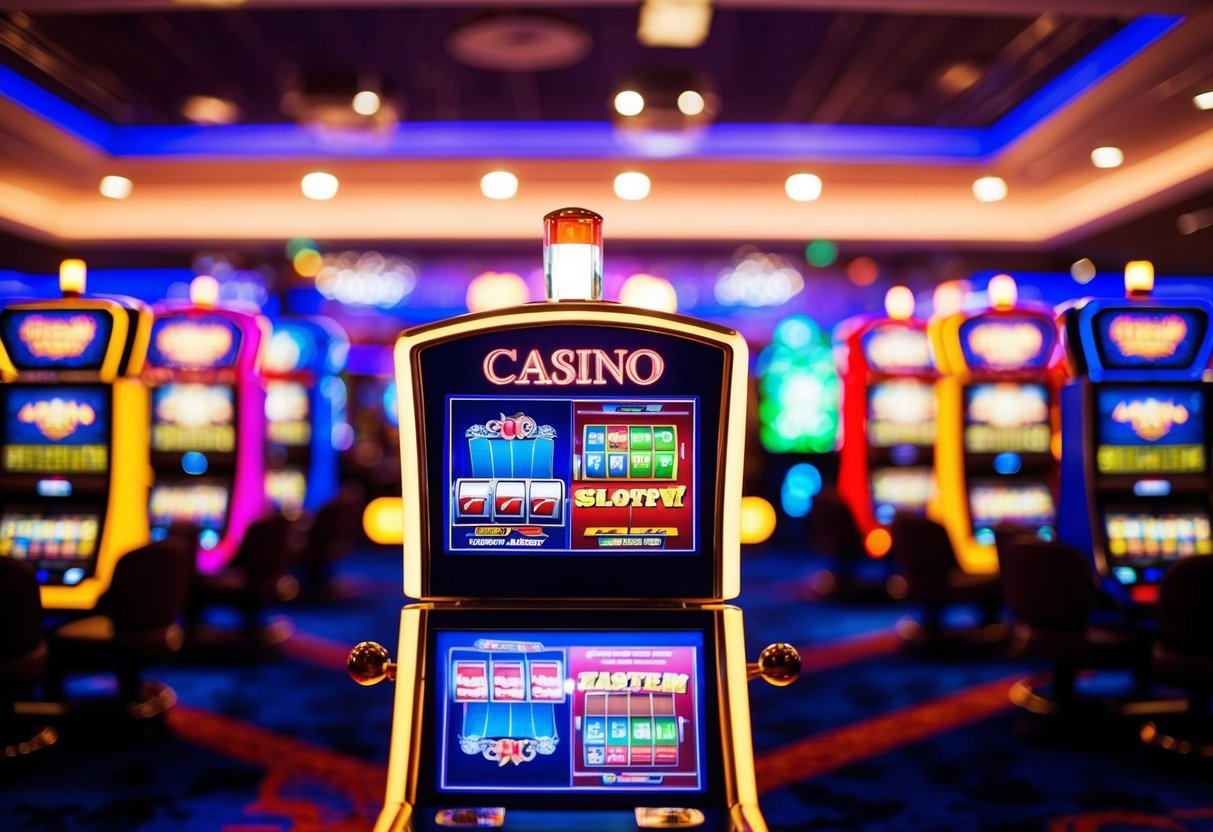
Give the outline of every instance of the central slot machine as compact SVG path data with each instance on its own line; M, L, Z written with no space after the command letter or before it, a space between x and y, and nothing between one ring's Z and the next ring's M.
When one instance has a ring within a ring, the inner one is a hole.
M766 829L757 804L746 683L750 671L778 684L790 683L799 671L799 657L788 645L772 645L753 669L746 665L741 610L723 603L740 592L739 512L747 381L747 345L735 331L694 320L601 302L601 217L583 209L563 209L545 217L545 262L551 301L422 326L403 333L396 348L402 447L405 594L423 601L402 609L398 665L389 664L384 648L364 641L350 654L350 675L366 685L390 676L397 683L386 799L376 830L499 827L509 830L655 828Z
M0 312L0 437L0 555L30 562L40 583L43 608L50 610L91 610L108 587L118 558L148 541L147 497L150 480L147 431L148 393L139 377L148 343L151 315L140 303L84 297L84 262L65 261L61 276L64 299L13 304Z
M349 350L349 338L335 322L321 316L277 319L274 323L263 366L266 394L267 467L265 474L266 495L271 504L291 516L305 510L313 513L336 494L339 486L338 432L346 428L346 388L341 376Z
M938 407L935 464L937 495L930 508L931 517L946 526L960 566L969 573L992 573L998 570L993 527L1004 522L1030 528L1046 539L1055 537L1058 454L1055 444L1058 422L1057 394L1064 369L1059 354L1059 334L1051 308L1017 303L1017 287L1011 276L999 275L989 281L990 308L932 319L929 332L940 378L936 385Z
M1090 554L1108 589L1125 603L1151 604L1156 602L1165 567L1181 557L1212 554L1208 409L1211 386L1201 380L1213 349L1210 321L1213 305L1202 299L1152 299L1152 270L1135 283L1137 268L1126 269L1127 299L1089 299L1076 304L1065 316L1065 332L1074 378L1062 391L1062 444L1061 539Z
M866 552L875 559L885 556L891 547L886 527L899 510L924 515L934 488L933 456L936 437L935 371L930 352L926 321L913 317L915 301L912 292L904 286L892 287L886 296L886 315L864 315L839 323L834 336L843 382L842 419L844 440L840 448L838 491L848 505L863 535ZM872 533L885 528L885 535Z
M191 304L157 306L144 378L151 390L151 458L155 476L148 509L153 538L163 538L174 523L188 524L198 530L198 570L209 574L219 570L235 555L248 525L265 512L265 390L260 373L261 354L269 335L269 322L258 314L215 306L219 289L213 278L199 276L191 285Z

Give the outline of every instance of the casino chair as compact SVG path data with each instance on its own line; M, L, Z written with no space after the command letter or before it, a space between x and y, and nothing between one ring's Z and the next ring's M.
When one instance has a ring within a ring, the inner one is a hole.
M1198 556L1178 560L1169 568L1162 581L1157 611L1159 638L1153 649L1152 668L1157 681L1189 691L1188 710L1182 715L1148 722L1141 729L1141 739L1151 745L1179 754L1205 758L1213 757L1213 716L1210 709L1210 699L1213 694L1213 556Z
M899 511L890 526L892 541L890 553L899 573L889 580L889 592L894 597L918 604L923 612L919 622L902 622L897 629L912 647L930 650L949 647L992 647L1005 642L1006 630L1001 620L1002 593L998 575L966 574L960 567L946 530L942 525L928 518ZM981 612L981 621L976 627L946 628L943 620L947 609L956 605L976 605Z
M48 646L44 635L39 583L32 568L26 563L7 557L0 557L0 765L9 760L25 758L49 747L57 741L58 734L52 727L27 725L19 712L21 698L43 678L48 664Z
M69 673L111 671L117 675L119 701L130 717L141 719L156 716L175 704L175 693L165 685L144 682L140 674L146 666L173 656L183 646L184 634L178 620L188 600L194 561L192 550L181 540L172 536L124 554L116 563L111 582L92 615L67 622L49 633L50 661L45 687L48 699L64 701L64 680Z
M1097 623L1097 615L1105 604L1097 580L1086 558L1069 544L1041 539L1032 534L1019 534L1004 540L1000 552L1004 593L1012 621L1012 648L1019 654L1048 661L1052 664L1051 691L1046 697L1030 678L1017 682L1011 689L1011 700L1024 709L1042 716L1096 715L1105 710L1114 714L1147 711L1170 705L1149 702L1150 674L1150 634L1142 630ZM1128 670L1136 681L1131 696L1111 698L1079 696L1076 689L1077 674L1084 670Z
M885 589L885 574L876 580L862 574L862 567L868 566L869 559L864 546L862 533L848 505L834 488L824 485L820 492L814 496L812 508L807 519L807 542L810 553L828 556L831 561L830 567L813 574L811 581L811 589L818 595L843 597L870 596L889 598Z
M300 584L299 597L304 600L330 600L347 596L351 593L338 585L333 574L334 565L353 549L361 526L361 514L365 506L365 489L359 482L349 481L343 483L337 495L319 508L306 531L298 561Z
M293 627L288 619L282 618L266 621L265 614L269 607L289 602L297 596L300 584L290 572L300 553L302 535L297 523L276 512L260 518L250 524L233 559L223 570L212 575L197 574L193 582L187 612L187 625L191 651L208 648L245 650L272 647L292 635ZM238 632L217 630L205 624L202 617L208 607L224 607L235 609L242 616L242 626Z

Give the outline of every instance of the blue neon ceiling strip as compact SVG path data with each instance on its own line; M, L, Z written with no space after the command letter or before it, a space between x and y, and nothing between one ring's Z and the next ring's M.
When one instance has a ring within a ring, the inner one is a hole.
M383 138L335 139L296 124L210 126L118 126L96 118L0 65L0 95L113 157L138 158L177 157L227 159L364 158L395 159L469 158L651 158L659 154L622 140L607 122L405 122ZM702 159L782 161L800 160L894 162L976 162L990 159L1149 47L1184 19L1177 16L1148 15L1136 18L989 128L982 129L837 125L753 124L713 124L690 155Z

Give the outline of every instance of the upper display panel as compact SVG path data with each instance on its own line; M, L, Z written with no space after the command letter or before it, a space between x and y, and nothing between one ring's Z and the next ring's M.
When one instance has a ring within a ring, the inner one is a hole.
M1165 308L1113 308L1098 312L1093 319L1100 360L1106 368L1121 370L1160 368L1167 369L1179 369L1191 366L1204 339L1209 318L1203 309Z
M242 332L235 323L220 315L202 315L193 317L169 316L159 318L154 322L147 361L151 366L187 370L204 370L230 367L235 364L240 347Z
M109 311L97 309L66 309L37 308L33 309L9 309L0 314L0 336L16 370L74 370L95 371L101 368L107 353L114 322L113 316Z

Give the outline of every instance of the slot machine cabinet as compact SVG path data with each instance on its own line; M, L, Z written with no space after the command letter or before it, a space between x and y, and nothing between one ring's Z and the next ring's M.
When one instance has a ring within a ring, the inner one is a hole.
M1108 591L1127 604L1149 606L1157 601L1159 584L1167 566L1180 557L1212 554L1209 443L1210 384L1201 380L1213 349L1210 321L1213 305L1202 299L1151 299L1152 272L1146 284L1133 284L1131 271L1126 269L1126 298L1082 300L1066 313L1063 325L1074 378L1062 391L1062 474L1060 539L1089 554Z
M216 306L217 285L212 278L199 277L191 285L191 303L156 305L144 378L151 392L151 455L154 477L148 509L153 538L162 538L176 521L198 528L197 566L202 573L215 573L233 558L248 526L268 509L265 494L265 388L261 373L262 352L270 334L269 322L259 314Z
M422 600L402 609L397 666L383 647L366 641L353 649L347 669L363 685L393 678L396 694L385 806L375 830L674 828L766 830L757 802L746 683L751 674L785 685L799 673L799 657L789 645L772 645L754 667L746 664L741 610L726 603L740 592L739 510L747 377L746 342L734 331L700 321L601 302L601 217L582 209L564 209L545 217L545 259L550 301L413 328L396 343L404 512L404 593Z
M1011 277L1002 274L989 281L990 308L931 319L928 330L939 376L936 386L938 436L935 457L936 496L929 506L928 515L946 527L959 563L967 573L987 574L998 571L993 529L1003 521L1031 528L1047 540L1056 535L1058 460L1055 438L1059 423L1057 396L1064 368L1059 356L1059 335L1051 308L1017 302L1017 287Z
M843 433L839 456L838 492L849 506L863 536L868 556L879 559L888 553L891 543L887 535L872 535L878 529L886 529L899 510L923 515L934 489L933 457L936 438L935 368L931 358L926 321L914 317L914 296L906 287L892 287L886 297L886 313L860 316L839 323L833 335L843 383L842 414Z
M349 350L349 337L333 320L317 316L275 319L262 370L266 380L267 464L265 476L266 496L271 504L291 516L305 510L313 513L336 495L339 484L339 462L334 430L345 425L346 388L341 376Z
M0 432L0 555L26 560L33 566L41 585L42 606L49 611L92 610L109 586L118 558L149 541L147 502L151 476L147 433L143 428L149 412L148 393L139 376L148 342L152 316L146 306L133 300L84 297L84 262L66 260L61 271L63 299L13 304L0 312Z

